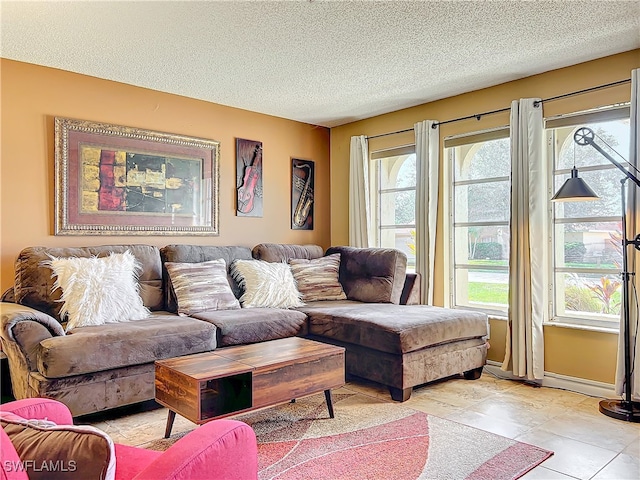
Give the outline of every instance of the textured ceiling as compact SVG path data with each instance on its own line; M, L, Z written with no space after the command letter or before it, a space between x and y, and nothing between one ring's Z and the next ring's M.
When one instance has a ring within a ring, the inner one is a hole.
M370 2L366 1L194 2L157 2L143 1L117 2L14 2L1 0L1 57L57 68L319 125L334 126L640 47L640 1L456 1Z

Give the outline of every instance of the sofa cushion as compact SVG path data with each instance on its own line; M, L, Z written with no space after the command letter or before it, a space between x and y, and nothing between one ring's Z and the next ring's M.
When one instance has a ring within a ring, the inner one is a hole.
M53 337L41 341L37 365L38 370L44 377L55 378L92 373L100 371L152 362L156 360L212 350L216 347L215 325L188 317L182 317L164 312L156 312L148 319L118 324L111 324L73 329L65 337Z
M219 259L224 259L228 270L235 259L252 260L251 250L247 247L231 246L220 246L177 244L172 245L168 245L160 249L160 255L163 263L169 262L182 263L196 263ZM164 278L165 307L168 312L177 312L177 306L175 295L169 276L166 272L166 266ZM240 297L242 292L239 286L229 275L228 280L232 290L236 298Z
M302 296L303 302L309 302L325 300L346 300L347 298L342 286L339 281L340 253L314 259L290 259L289 264L298 288Z
M116 461L114 444L107 434L92 426L57 425L52 421L25 419L9 412L0 412L0 423L22 461L30 480L45 480L54 478L58 480L84 478L111 480L115 479Z
M109 245L111 246L49 248L45 247L29 247L21 251L15 263L15 278L14 293L16 302L36 309L48 314L60 321L59 313L62 306L60 302L61 292L53 289L54 283L50 269L42 267L42 262L49 261L51 256L58 258L77 257L83 258L95 256L103 257L112 253L122 253L128 250L133 254L142 267L139 277L140 289L140 295L145 306L153 311L162 309L164 301L162 291L162 267L158 247L147 245Z
M185 316L202 311L209 310L239 309L240 305L233 293L227 280L227 268L224 259L216 259L211 261L195 263L177 263L169 262L165 263L177 300L179 315Z
M224 310L200 312L192 316L213 324L217 327L217 340L218 346L225 346L254 343L295 336L301 336L307 334L307 318L304 313L294 310L267 308L256 308L225 311Z
M305 245L285 244L262 243L255 246L252 251L253 258L269 262L288 262L292 259L315 259L323 256L323 249L318 245L309 244Z
M141 267L129 250L122 253L112 253L105 257L72 258L54 258L42 264L50 267L56 278L54 288L61 288L63 306L59 313L61 317L67 321L66 329L143 319L149 316L149 310L145 307L139 294L138 275Z
M478 312L419 305L374 304L349 301L316 302L297 309L309 315L309 333L363 346L380 351L398 354L402 354L431 346L459 340L481 337L488 335L488 320L486 315Z
M243 308L265 307L270 308L292 308L302 306L301 295L296 286L290 267L284 263L271 263L259 260L235 260L231 266L231 274L243 291L240 301Z
M404 286L406 273L407 258L404 253L395 249L373 248L337 247L332 247L327 250L326 255L341 253L340 272L340 281L349 300L373 303L390 303L399 304Z

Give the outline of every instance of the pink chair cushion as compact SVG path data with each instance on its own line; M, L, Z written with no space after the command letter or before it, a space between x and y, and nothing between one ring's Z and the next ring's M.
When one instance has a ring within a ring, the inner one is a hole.
M58 425L52 421L39 418L25 419L10 411L0 411L0 422L3 432L10 440L11 445L10 450L18 455L22 461L29 479L34 480L38 479L47 480L53 478L97 478L114 480L115 476L116 462L114 444L107 434L92 426ZM14 470L21 466L20 464L4 463L3 468ZM33 408L22 408L22 412L33 413Z
M55 400L43 398L29 398L5 404L1 406L2 411L10 412L20 417L27 419L44 419L49 420L59 425L73 425L73 419L69 410L64 404Z
M28 477L25 471L21 471L19 467L20 465L20 459L9 438L2 427L0 430L0 450L2 453L2 468L0 471L0 480L28 480Z
M119 480L192 480L202 478L218 478L228 480L240 480L257 479L257 445L254 431L246 424L233 420L216 420L200 426L178 441L165 452L153 451L135 447L115 444L116 467L115 478ZM54 400L36 398L16 401L0 406L0 410L13 413L21 417L47 419L60 424L72 424L71 414L66 406ZM3 461L19 461L15 448L1 427L0 437ZM6 467L0 471L0 480L28 480L26 472L10 471Z
M247 425L241 422L233 420L217 420L205 424L197 428L179 440L136 477L136 480L156 480L160 479L185 480L208 478L231 480L248 480L257 478L257 445L254 431Z
M119 444L115 444L116 462L116 480L130 480L134 478L151 463L162 455L163 452L150 450Z

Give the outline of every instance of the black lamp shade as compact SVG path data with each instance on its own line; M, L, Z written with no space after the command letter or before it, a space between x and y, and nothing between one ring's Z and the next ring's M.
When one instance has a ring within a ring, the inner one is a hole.
M581 201L596 200L600 198L597 195L587 184L584 180L578 177L578 169L574 166L571 171L571 177L565 181L565 182L562 186L552 198L551 201Z

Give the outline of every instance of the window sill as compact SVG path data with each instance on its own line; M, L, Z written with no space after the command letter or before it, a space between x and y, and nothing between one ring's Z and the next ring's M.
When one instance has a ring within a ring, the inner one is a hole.
M619 335L619 329L614 327L607 327L588 325L584 325L562 322L554 321L552 322L546 322L542 325L545 327L557 327L564 328L597 332L604 333L614 334Z
M486 308L475 308L471 306L455 306L447 308L483 313L487 315L489 319L494 320L498 320L507 321L508 319L506 313Z
M565 322L554 321L550 322L546 322L542 325L545 327L555 327L590 331L613 334L619 335L619 329L616 327L609 327L589 325L584 325ZM502 315L493 313L483 312L486 313L490 321L508 321L508 317L502 313ZM481 311L477 309L475 309L460 307L454 307L462 310Z

